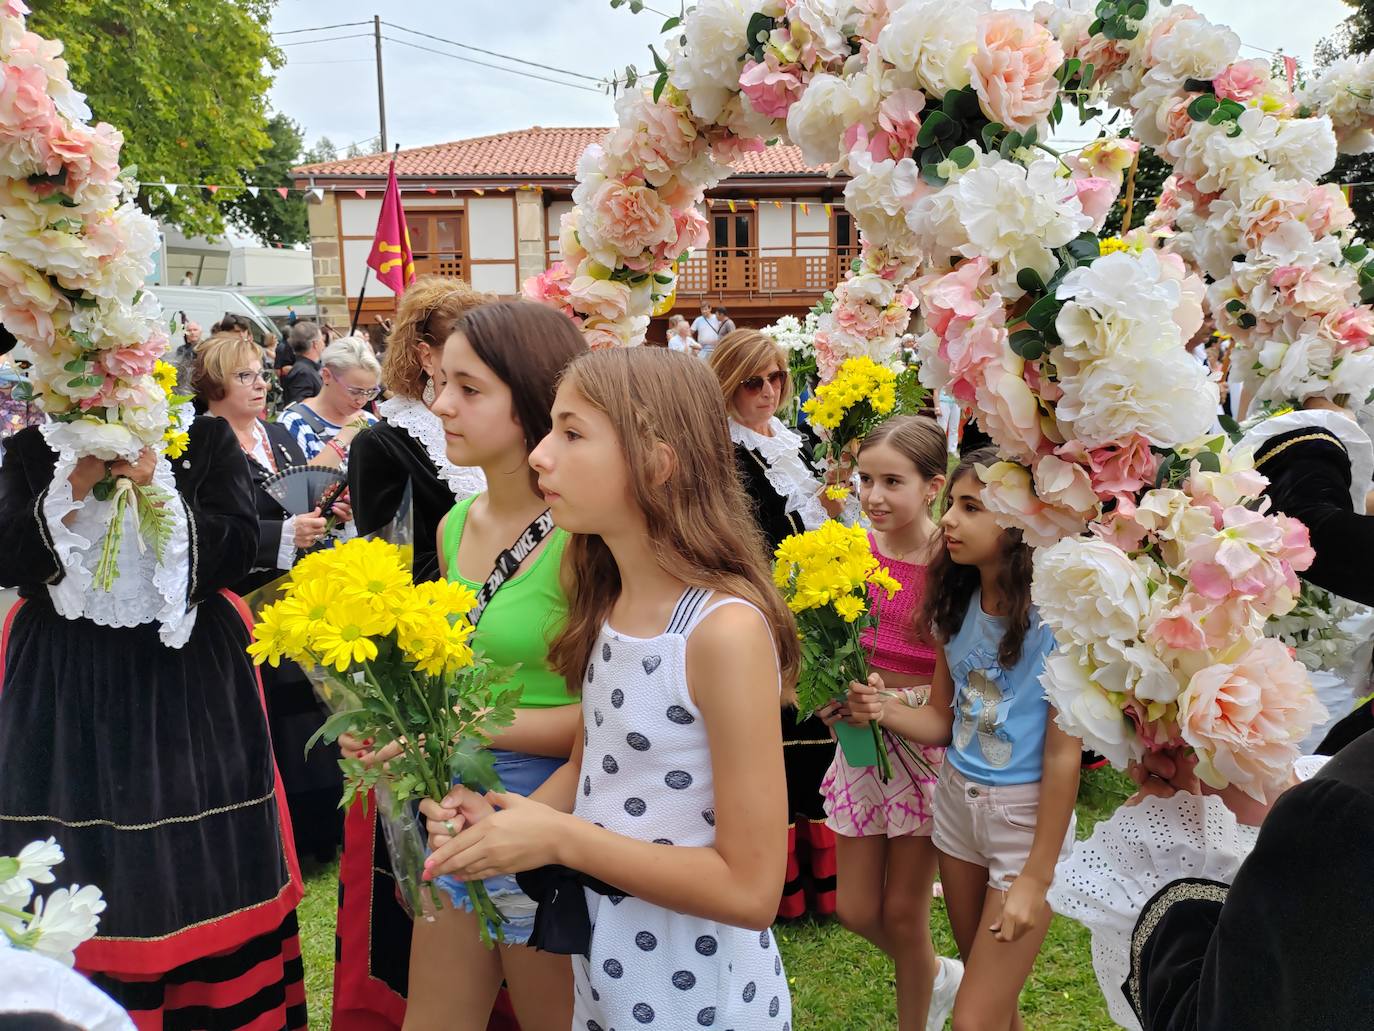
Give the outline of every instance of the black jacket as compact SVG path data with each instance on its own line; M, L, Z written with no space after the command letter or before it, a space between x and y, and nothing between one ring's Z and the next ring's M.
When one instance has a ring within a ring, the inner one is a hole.
M251 572L234 587L237 594L247 594L285 574L277 565L284 523L291 515L261 487L274 471L264 467L255 459L248 457L247 462L254 485L254 502L259 524L259 543ZM291 466L307 464L305 457L292 433L279 424L260 421L259 425L265 429L270 449L278 470Z
M289 371L281 380L283 395L281 406L282 410L292 404L318 396L323 384L320 364L314 360L298 355L292 363Z

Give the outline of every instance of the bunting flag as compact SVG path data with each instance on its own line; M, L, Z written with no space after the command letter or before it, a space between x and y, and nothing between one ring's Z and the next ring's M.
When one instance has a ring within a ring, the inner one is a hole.
M164 184L164 188L170 196L175 197L177 189L177 184Z
M289 188L285 187L277 187L276 191L283 200L287 199L289 192Z
M481 188L474 188L473 192L478 196L484 196L485 190Z
M252 197L256 199L259 195L260 189L256 186L248 186L247 189L249 193Z
M1348 205L1353 204L1353 186L1349 185L1342 185L1340 189Z
M355 188L353 192L361 199L366 199L367 193L366 188ZM388 181L388 191L391 185L391 180Z
M1282 60L1286 75L1290 92L1294 90L1297 70L1297 61L1296 57L1283 55Z
M773 205L780 211L783 207L782 201L777 200L773 200Z
M212 196L216 194L220 188L219 185L213 184L206 184L204 187Z
M832 205L829 203L824 203L823 208L826 216L830 216L832 213Z
M387 183L372 250L365 263L376 272L378 279L387 285L399 297L415 278L412 249L395 171L394 157L389 169Z
M758 201L754 199L750 199L748 203L749 203L752 209L757 209L758 205Z
M809 205L803 201L799 206L801 210L804 215L809 215Z

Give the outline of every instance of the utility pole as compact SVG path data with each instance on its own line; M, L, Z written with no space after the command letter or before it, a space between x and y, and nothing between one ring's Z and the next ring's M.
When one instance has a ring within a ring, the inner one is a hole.
M374 15L374 36L380 131L381 153L385 153L390 149L387 132L383 72L381 22L379 15Z

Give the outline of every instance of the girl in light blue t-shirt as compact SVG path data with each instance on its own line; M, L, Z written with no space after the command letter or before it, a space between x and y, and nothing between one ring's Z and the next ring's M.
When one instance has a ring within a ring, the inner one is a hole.
M965 455L949 480L947 509L940 523L945 544L931 565L918 626L929 629L938 646L930 704L919 708L881 705L879 677L852 688L848 703L854 716L879 719L886 728L922 744L948 746L934 795L934 841L951 928L966 968L954 1009L956 1025L1020 1027L1016 1003L1050 924L1051 914L1046 898L1058 860L1072 848L1081 743L1058 729L1039 679L1055 641L1031 603L1031 552L1018 531L1004 530L985 506L976 466L998 462L996 452L986 449Z

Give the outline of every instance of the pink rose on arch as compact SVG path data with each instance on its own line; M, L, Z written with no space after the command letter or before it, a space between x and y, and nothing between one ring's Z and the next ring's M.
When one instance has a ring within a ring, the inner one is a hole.
M1238 61L1230 65L1212 80L1213 90L1218 97L1244 103L1261 95L1270 83L1268 64L1262 60L1261 59Z
M1261 638L1235 662L1214 664L1195 673L1179 698L1180 729L1183 740L1198 753L1198 776L1215 789L1232 784L1260 802L1288 777L1302 738L1326 713L1312 689L1307 672L1277 639Z
M1349 351L1359 351L1369 347L1374 336L1374 310L1368 306L1362 305L1327 314L1322 321L1322 330L1340 343L1342 350Z
M672 212L652 188L642 185L629 185L616 180L605 180L592 195L589 206L593 224L583 227L584 244L588 237L594 235L614 247L620 256L633 257L648 249L672 239L675 230Z
M1000 304L989 304L973 317L954 319L947 323L947 335L943 338L939 348L939 355L948 362L950 375L949 391L964 406L975 403L978 388L983 385L983 369L991 363L999 361L1007 349L1008 334L1005 325L1005 308Z
M1176 603L1167 609L1147 628L1146 637L1148 642L1179 651L1203 651L1224 648L1249 633L1258 633L1263 621L1245 601L1237 599L1210 600L1194 591L1186 590Z
M1037 496L1046 504L1068 510L1083 518L1084 523L1099 512L1099 499L1093 488L1088 472L1080 465L1065 461L1053 454L1039 456L1033 467L1033 477Z
M36 65L19 65L7 63L0 67L0 134L12 136L35 133L50 135L62 122L48 93L48 77L43 68Z
M654 257L664 264L669 264L682 256L687 251L706 247L709 241L709 226L705 217L695 205L673 211L674 236L654 249Z
M881 335L883 312L867 301L855 304L837 303L832 312L837 328L850 335L867 339L872 339Z
M20 17L29 13L31 11L22 0L4 0L0 5L0 10L6 17Z
M1107 178L1091 176L1072 179L1077 198L1084 212L1092 221L1094 233L1101 230L1118 195L1120 183Z
M29 306L16 306L0 303L0 322L20 340L28 344L35 344L50 348L56 344L56 329L50 313L40 308Z
M1189 563L1187 575L1194 589L1207 599L1247 598L1264 616L1288 611L1300 588L1295 571L1308 568L1315 556L1310 544L1306 527L1301 523L1283 516L1271 516L1236 505L1224 510L1222 527L1213 534L1197 538L1188 544L1186 554Z
M860 124L852 127L846 135L846 148L852 150L859 145L868 151L874 161L897 160L910 155L914 149L921 125L920 113L925 106L925 95L916 90L905 88L895 91L883 100L878 110L878 128L870 139L866 129Z
M1053 448L1042 430L1039 403L1022 376L1022 359L1005 352L1001 359L982 366L983 381L976 390L976 402L980 424L1003 453L1027 464L1033 462L1038 454L1049 452Z
M1027 12L1001 10L980 16L975 52L970 60L972 82L983 110L989 119L1021 132L1043 122L1054 105L1060 86L1054 74L1064 62L1063 50L1047 28L1036 23Z
M628 313L631 291L627 284L609 279L600 279L587 275L579 275L570 282L568 289L568 298L574 309L588 316L593 316L610 321L615 321Z
M1027 542L1034 547L1048 547L1064 537L1082 533L1087 520L1071 509L1048 503L1036 495L1030 470L1017 463L1003 461L987 467L979 465L976 469L984 485L981 495L984 506L992 513L1000 525L1021 530Z
M530 300L553 305L571 313L571 307L569 301L569 286L574 274L565 262L560 261L552 264L549 268L535 276L527 278L522 287L523 296Z
M805 88L796 65L781 66L775 54L770 51L765 53L765 59L762 63L747 59L739 79L740 89L756 112L770 118L786 118L789 109L802 94Z
M65 166L68 172L67 191L73 194L88 182L106 186L115 180L119 171L118 156L123 143L123 135L107 123L101 123L94 127L72 124L59 119L48 141L54 158Z
M1133 434L1124 441L1087 450L1080 441L1070 441L1055 450L1057 455L1086 466L1095 492L1103 498L1111 497L1119 500L1133 498L1140 489L1153 481L1157 468L1158 460L1147 439L1138 434Z

